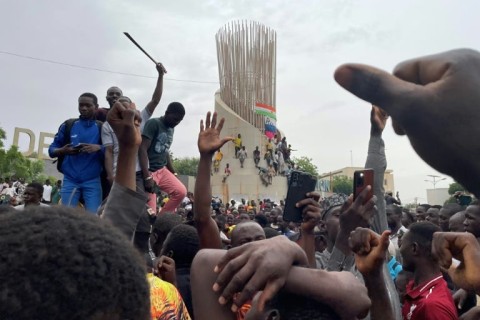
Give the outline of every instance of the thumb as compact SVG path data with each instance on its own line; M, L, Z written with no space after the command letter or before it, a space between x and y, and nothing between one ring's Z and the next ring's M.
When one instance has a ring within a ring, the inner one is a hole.
M356 96L381 108L393 117L398 117L402 112L398 109L403 105L409 105L413 97L420 95L422 91L423 87L409 82L404 81L382 70L370 66L358 64L346 64L337 68L334 74L334 77L338 84Z
M383 232L380 238L380 247L383 251L387 250L390 242L389 237L391 233L391 231L389 230L387 230Z

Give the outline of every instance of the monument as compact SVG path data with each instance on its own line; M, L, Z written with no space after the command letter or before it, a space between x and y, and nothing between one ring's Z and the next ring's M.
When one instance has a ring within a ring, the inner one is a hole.
M237 137L239 133L247 153L247 158L242 169L239 159L235 158L235 150L234 143L228 143L221 150L224 156L220 164L219 172L214 174L212 178L212 194L226 201L232 199L239 200L243 198L247 200L270 199L278 201L285 198L287 190L287 177L279 175L274 176L270 184L266 184L262 177L262 171L269 169L264 158L268 138L275 144L275 136L280 134L276 128L276 35L275 31L257 22L235 21L224 26L216 33L216 40L220 88L215 95L215 111L226 120L222 134ZM253 152L258 145L261 159L257 167L253 159ZM232 174L226 176L224 172L227 162Z

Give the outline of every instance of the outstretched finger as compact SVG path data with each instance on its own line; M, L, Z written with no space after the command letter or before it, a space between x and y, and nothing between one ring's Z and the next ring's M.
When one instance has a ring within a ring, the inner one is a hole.
M203 132L204 131L204 127L203 118L200 122L200 132Z
M220 132L222 131L225 120L223 117L222 117L219 122L219 123L217 127L218 133L222 133Z
M228 262L219 273L212 289L217 292L225 288L241 269L243 269L248 261L248 255L244 255L235 258Z
M206 120L205 124L205 128L208 128L206 129L210 128L211 120L211 112L207 112Z
M371 191L372 187L369 185L367 185L364 190L360 193L354 201L353 204L355 208L359 208L362 204L366 202L368 193Z
M221 140L221 144L220 147L221 147L226 143L230 141L232 141L235 139L232 137L226 137Z
M411 105L412 98L421 96L425 91L424 87L408 82L404 81L382 70L370 66L358 64L345 64L336 69L334 76L336 81L344 88L358 97L383 109L394 118L401 117L405 113L402 107Z
M214 128L215 129L217 122L217 112L214 112L212 116L211 128Z
M284 281L281 279L273 279L268 282L260 296L258 300L258 310L259 312L263 312L266 303L272 299L284 285Z
M247 299L242 300L242 302L237 301L239 296L235 297L234 304L240 307L249 299L253 298L254 295L257 290L256 287L249 283L252 277L256 272L255 268L252 263L247 263L242 269L235 273L223 290L219 299L220 304L224 304L233 299L234 295L240 292L244 294Z

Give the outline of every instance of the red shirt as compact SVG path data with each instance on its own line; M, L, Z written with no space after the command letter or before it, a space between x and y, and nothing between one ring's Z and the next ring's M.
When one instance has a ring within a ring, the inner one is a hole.
M452 296L442 275L438 276L421 284L414 288L414 282L412 279L406 286L407 291L402 311L403 320L445 320L458 319L456 310Z

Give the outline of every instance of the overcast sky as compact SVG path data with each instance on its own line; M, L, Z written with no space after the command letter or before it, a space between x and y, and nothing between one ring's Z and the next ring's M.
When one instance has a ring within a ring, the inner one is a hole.
M121 32L128 31L152 55L164 64L169 73L165 76L164 96L154 116L162 115L168 102L181 101L188 111L184 121L177 127L172 151L177 156L197 156L196 143L199 119L214 107L214 93L219 88L215 41L215 33L229 21L242 19L258 21L277 31L277 103L278 125L294 148L298 150L294 155L311 157L322 173L351 165L351 152L354 166L364 166L369 136L369 105L348 93L334 82L333 73L336 67L345 62L360 62L391 70L402 60L461 47L478 48L480 24L478 17L480 3L476 1L355 1L343 0L321 1L216 1L164 1L102 0L66 1L62 0L42 1L7 0L2 2L2 19L0 31L0 86L3 90L0 124L7 132L7 144L12 143L14 127L32 128L38 138L40 131L55 133L61 121L78 115L77 98L83 91L97 94L101 106L107 106L105 99L106 88L117 85L141 107L150 100L155 84L156 71L152 62L127 40ZM433 185L424 181L428 174L438 174L416 155L406 137L395 136L390 124L384 134L387 151L388 168L394 170L396 188L404 202L412 202L416 196L420 202L426 201L426 189ZM81 69L16 57L5 52L65 63L145 76L139 77ZM450 178L437 184L437 188L449 186ZM203 81L211 83L180 82L171 79Z

